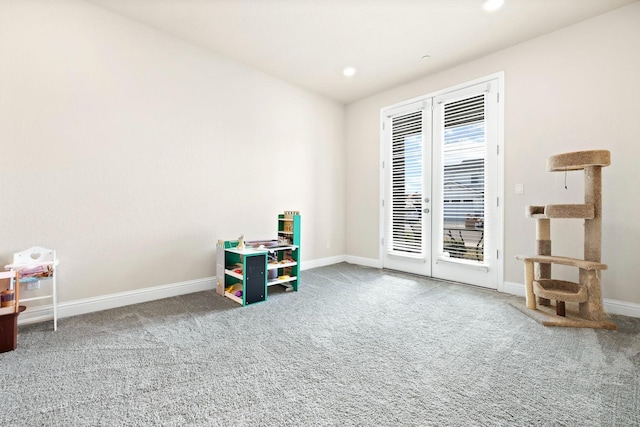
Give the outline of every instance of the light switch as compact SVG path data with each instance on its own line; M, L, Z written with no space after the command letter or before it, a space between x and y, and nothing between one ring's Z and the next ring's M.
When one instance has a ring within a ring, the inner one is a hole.
M515 187L515 193L516 195L520 195L524 194L524 188L523 184L516 184Z

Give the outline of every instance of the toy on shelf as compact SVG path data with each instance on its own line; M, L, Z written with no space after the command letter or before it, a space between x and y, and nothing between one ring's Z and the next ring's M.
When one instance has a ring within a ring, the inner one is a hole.
M274 286L281 287L286 291L297 291L300 279L300 233L301 227L299 211L286 211L278 215L277 234L274 239L256 240L245 241L243 234L236 240L219 240L217 244L217 285L216 292L220 295L228 298L244 306L259 302L266 301L268 293L268 287Z
M0 307L13 307L15 304L15 291L12 289L8 289L0 292Z
M521 311L545 326L559 326L616 329L616 325L606 318L603 308L601 289L601 271L606 270L608 266L601 263L602 191L602 167L610 166L610 152L606 150L591 150L554 155L547 160L547 169L551 172L565 172L573 170L584 170L584 204L558 204L542 206L527 206L526 213L528 217L536 219L536 255L530 256L519 255L515 258L524 262L526 301L526 306L514 304ZM551 219L584 219L584 258L580 259L552 255L551 246ZM551 264L570 266L580 269L578 282L551 279ZM577 304L577 311L567 308L566 303ZM555 311L551 302L555 300Z
M16 350L17 345L17 336L18 332L17 323L17 318L20 312L24 311L25 306L19 305L20 297L20 278L17 271L12 270L10 271L0 271L0 283L9 282L9 289L0 292L2 303L0 309L0 353Z
M59 261L54 250L48 249L41 247L32 247L21 252L15 253L13 259L13 263L5 266L5 269L9 270L18 271L20 280L23 285L27 284L27 291L32 290L29 284L35 289L40 289L40 281L47 280L51 288L51 292L45 295L40 292L36 295L29 297L21 297L20 302L25 302L47 299L52 301L52 309L53 327L54 331L57 330L57 273Z

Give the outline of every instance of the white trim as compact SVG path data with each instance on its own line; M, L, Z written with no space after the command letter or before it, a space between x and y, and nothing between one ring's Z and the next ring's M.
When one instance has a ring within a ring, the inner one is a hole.
M389 123L388 116L397 110L407 108L411 105L451 93L456 92L496 80L498 85L497 89L498 93L497 108L498 131L496 144L498 149L496 162L497 182L496 195L500 201L497 207L497 216L498 224L496 232L496 246L498 257L495 262L497 290L502 291L505 264L504 259L505 237L504 233L505 223L504 215L505 209L504 163L505 141L504 137L505 127L505 71L498 71L494 73L442 89L380 108L380 127L386 124L388 128L380 130L379 202L378 249L381 269L385 267L384 248L382 244L385 233L385 212L382 202L385 198L386 185L385 174L382 165L386 157L385 144Z
M363 266L381 269L382 267L382 262L378 259L374 259L347 255L345 261L348 263Z
M437 97L449 93L475 86L482 83L486 83L491 80L496 79L502 80L502 84L504 81L505 71L499 71L494 73L469 81L455 85L439 90L422 95L381 108L381 118L386 110L392 110L414 103L423 101L426 98ZM500 85L500 90L504 90L504 85ZM500 97L503 97L502 91ZM501 98L500 103L502 103L502 98Z
M213 277L198 279L170 284L151 287L72 301L58 304L58 318L62 318L84 314L145 302L191 293L196 292L215 289L217 278ZM18 316L19 324L29 324L53 319L51 305L30 307Z
M146 302L197 292L216 289L217 277L207 277L209 278L198 279L151 287L129 291L76 300L58 304L58 318L62 318L74 316ZM23 325L53 320L52 305L48 305L29 307L18 316L18 324ZM303 270L340 263L347 259L344 255L307 261L301 263L301 270Z
M146 302L202 291L213 290L217 281L216 277L205 278L152 287L62 303L58 305L58 319ZM375 268L382 268L381 260L347 255L304 261L303 270L345 262ZM640 318L640 304L616 300L604 299L604 308L607 313L622 315L631 317ZM17 324L22 325L52 320L52 305L31 307L19 315ZM503 282L502 292L525 297L524 284L513 282Z
M46 321L53 320L53 315L52 306L51 304L43 306L30 307L26 310L18 315L18 325L24 325L33 323L37 323ZM59 311L59 305L58 308ZM59 314L58 317L59 320Z
M605 312L612 314L624 315L625 316L640 318L640 304L616 300L607 299L605 298L603 302Z
M380 263L380 268L383 268L384 264L383 258L384 256L384 249L385 223L386 219L385 214L385 208L383 204L386 196L386 174L385 167L390 167L390 165L385 165L386 156L386 148L387 132L391 132L384 126L390 126L390 122L387 118L394 106L391 106L380 109L380 121L379 121L381 128L379 134L379 163L378 167L379 175L379 198L378 202L379 210L378 237L377 241L378 249L378 259Z
M489 267L485 263L466 260L464 259L448 258L443 256L439 256L435 258L435 264L442 263L447 263L456 265L457 267L468 268L478 270L485 272L485 273L489 271ZM441 280L446 280L445 278Z
M640 304L629 302L604 298L603 301L604 311L607 313L627 316L631 317L640 318ZM511 282L504 282L502 289L504 293L508 293L525 298L525 285L521 283Z
M498 80L498 92L499 96L498 103L498 118L499 124L498 128L497 143L498 155L497 162L498 172L497 181L498 186L497 191L500 202L498 209L498 228L499 238L497 239L498 255L497 265L498 265L497 277L498 291L502 292L504 283L505 257L505 199L506 201L505 192L505 143L504 134L506 126L505 117L505 71L500 71L492 75Z
M506 281L502 283L502 286L498 285L498 291L504 293L510 294L522 297L525 297L525 288L524 284L515 282L510 282Z
M335 264L345 262L347 256L343 255L331 257L305 261L301 263L300 270L302 271L314 268L326 266Z

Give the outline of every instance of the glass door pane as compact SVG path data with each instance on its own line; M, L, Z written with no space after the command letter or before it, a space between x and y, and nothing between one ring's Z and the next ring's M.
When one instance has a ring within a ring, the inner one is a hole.
M484 113L485 95L483 94L444 104L443 173L443 210L444 214L443 229L443 256L480 262L484 259L484 216L485 192L484 167L486 150L485 137L485 120Z

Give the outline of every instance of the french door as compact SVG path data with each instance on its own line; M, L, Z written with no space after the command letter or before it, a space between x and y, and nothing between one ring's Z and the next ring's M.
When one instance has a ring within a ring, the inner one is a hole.
M432 116L431 99L426 99L392 109L383 121L383 171L385 175L385 190L382 203L384 214L384 235L383 240L384 252L383 267L422 275L431 276L431 215L430 210L431 186L431 145L430 140Z
M499 204L499 191L502 187L499 145L499 94L500 78L496 76L467 86L451 89L386 108L382 110L382 226L382 265L386 268L492 288L497 288L502 266L498 256L501 252L501 210Z

